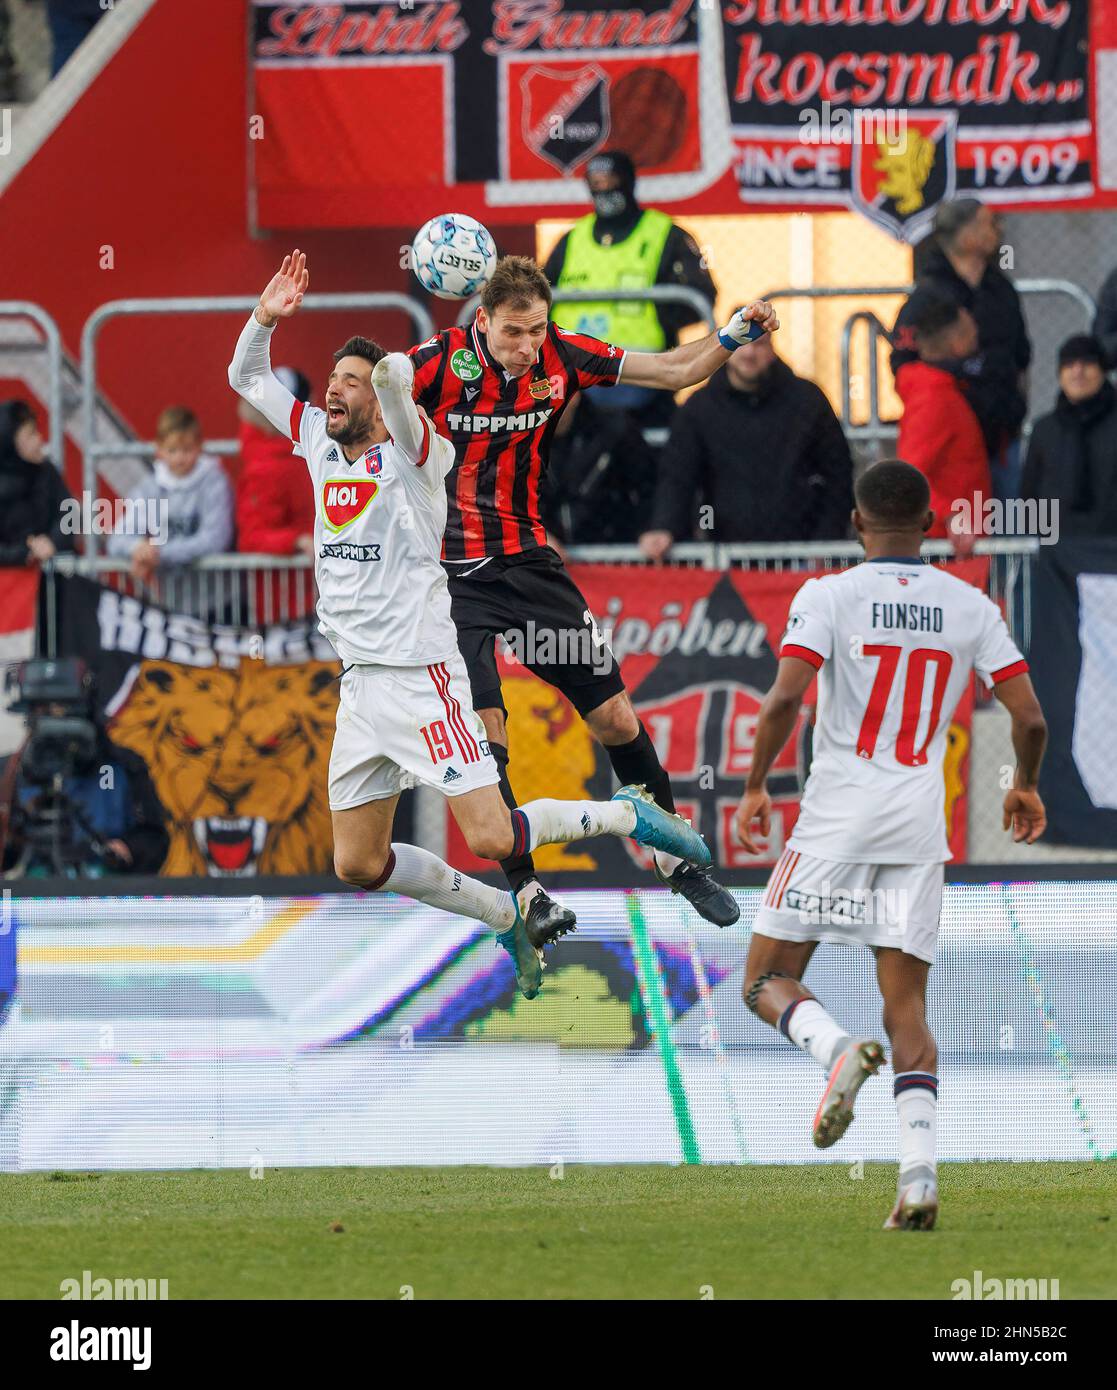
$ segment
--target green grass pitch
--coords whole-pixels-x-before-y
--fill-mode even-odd
[[[1117,1229],[1117,1163],[943,1164],[940,1175],[943,1210],[934,1233],[881,1231],[894,1192],[895,1167],[881,1164],[804,1166],[566,1167],[561,1179],[545,1168],[331,1168],[268,1170],[256,1180],[245,1170],[0,1175],[0,1298],[58,1299],[62,1279],[83,1277],[168,1279],[171,1299],[248,1298],[433,1298],[735,1299],[872,1298],[951,1299],[951,1283],[981,1270],[986,1278],[1059,1278],[1061,1298],[1112,1299],[1117,1292],[1113,1242]]]

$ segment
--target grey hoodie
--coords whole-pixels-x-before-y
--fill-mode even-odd
[[[128,501],[135,504],[135,514],[141,525],[152,510],[146,504],[151,500],[165,504],[166,540],[160,547],[161,562],[165,565],[185,564],[205,556],[228,552],[232,542],[234,509],[232,488],[219,458],[202,453],[189,474],[184,477],[174,476],[162,461],[156,460],[153,470],[130,495]],[[108,553],[113,556],[129,556],[144,533],[131,530],[128,534],[116,533],[108,539]],[[157,544],[165,507],[159,506],[156,527],[148,527]]]

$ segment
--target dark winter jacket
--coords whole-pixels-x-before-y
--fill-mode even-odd
[[[966,364],[970,399],[979,420],[990,453],[1018,437],[1027,412],[1027,400],[1019,385],[1020,374],[1030,366],[1032,352],[1018,294],[1010,279],[998,268],[990,264],[976,289],[960,277],[944,252],[937,248],[929,254],[917,284],[932,285],[948,293],[973,314],[979,333],[979,354]],[[918,359],[910,322],[910,300],[898,314],[892,338],[891,368],[895,376],[904,364]]]
[[[656,498],[650,530],[668,530],[676,540],[698,539],[731,542],[758,542],[845,538],[852,508],[852,459],[841,425],[822,390],[777,359],[757,393],[734,389],[724,367],[680,407],[659,465]],[[712,510],[700,519],[698,508],[703,505]],[[707,518],[711,527],[698,526]]]
[[[629,412],[600,409],[585,394],[577,404],[574,422],[568,433],[553,435],[548,466],[541,489],[541,513],[545,526],[567,544],[634,543],[646,528],[655,489],[655,452],[646,444],[641,431]]]
[[[1117,537],[1117,393],[1107,380],[1096,395],[1073,406],[1061,392],[1055,410],[1037,421],[1033,427],[1023,473],[1022,494],[1025,499],[1047,499],[1059,502],[1058,525],[1060,535],[1091,535]]]
[[[32,535],[47,535],[59,552],[72,551],[76,548],[73,534],[63,534],[61,503],[71,496],[55,466],[46,461],[38,464],[27,463],[15,452],[14,439],[17,430],[30,415],[29,408],[20,400],[0,402],[0,566],[24,566],[28,560],[27,538]]]

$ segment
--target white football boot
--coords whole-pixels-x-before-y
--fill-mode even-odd
[[[895,1207],[884,1224],[884,1229],[931,1230],[935,1225],[939,1206],[936,1182],[929,1180],[918,1180],[900,1189]]]
[[[834,1065],[813,1121],[813,1142],[819,1148],[829,1147],[844,1135],[853,1118],[855,1098],[862,1084],[879,1070],[885,1060],[884,1047],[873,1039],[850,1043]]]

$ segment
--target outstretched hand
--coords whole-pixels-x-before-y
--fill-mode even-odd
[[[300,306],[309,282],[309,276],[306,266],[306,255],[297,249],[285,256],[279,271],[272,279],[261,295],[257,319],[264,326],[270,326],[280,319],[292,316]]]

